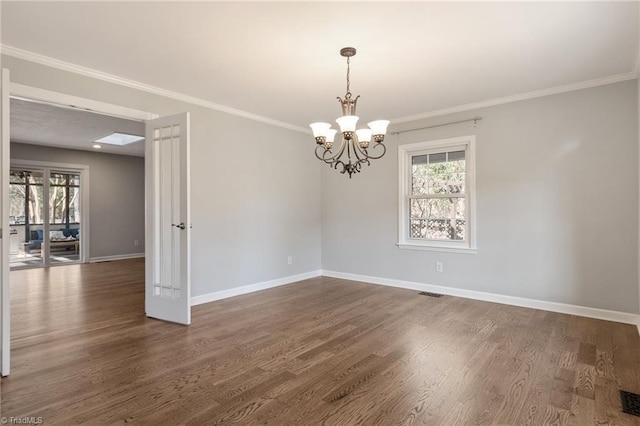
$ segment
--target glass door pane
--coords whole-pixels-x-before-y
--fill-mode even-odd
[[[35,266],[43,266],[42,250],[44,222],[43,171],[10,169],[10,262],[11,268]]]
[[[80,174],[76,173],[60,171],[51,171],[49,181],[49,201],[48,205],[50,226],[49,237],[49,260],[50,264],[78,262],[80,258],[80,200],[79,196],[80,186]]]

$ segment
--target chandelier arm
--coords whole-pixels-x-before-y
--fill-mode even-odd
[[[386,146],[381,142],[379,143],[377,143],[373,148],[374,151],[378,146],[381,146],[383,149],[382,153],[379,155],[371,155],[367,152],[365,152],[367,159],[373,159],[373,160],[382,158],[385,155],[386,151]]]
[[[346,142],[344,138],[342,138],[340,147],[334,156],[329,158],[324,159],[325,162],[329,162],[332,163],[338,161],[340,160],[338,160],[342,155],[345,149],[346,143],[344,142]]]
[[[361,166],[361,165],[366,163],[369,167],[370,166],[370,162],[367,153],[366,154],[366,149],[361,148],[358,143],[354,142],[354,154],[358,161],[354,164],[356,164],[357,172],[360,172]],[[364,156],[362,157],[358,154],[358,151]]]
[[[317,158],[330,165],[335,163],[339,159],[342,154],[344,150],[344,139],[335,155],[327,157],[327,153],[331,153],[331,150],[326,148],[322,145],[317,145],[315,152]],[[318,149],[324,148],[324,151],[321,157],[318,154]]]
[[[354,149],[353,147],[354,154],[357,160],[361,162],[361,158],[358,152],[366,156],[366,153],[362,151],[362,150],[359,145],[359,143],[356,136],[355,135],[353,139],[353,143]]]
[[[362,148],[359,144],[355,144],[357,148],[358,151],[362,154],[364,158],[368,159],[369,157],[368,153],[366,148]],[[359,155],[358,158],[359,159],[360,159]]]
[[[345,163],[340,160],[337,160],[333,166],[334,169],[337,170],[339,165],[342,166],[342,170],[340,173],[344,174],[347,170]]]
[[[322,145],[317,145],[315,150],[315,154],[318,159],[323,161],[326,162],[327,162],[324,157],[327,152],[331,152],[331,150],[326,148]],[[320,149],[324,149],[323,155],[321,156],[318,154],[319,150]]]

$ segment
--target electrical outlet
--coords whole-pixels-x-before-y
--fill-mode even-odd
[[[436,272],[441,273],[443,273],[444,269],[443,264],[442,262],[436,262],[435,266]]]
[[[133,243],[134,246],[139,246],[139,240],[134,240]]]
[[[288,265],[292,265],[293,263],[293,258],[292,256],[288,256],[288,260],[287,258]]]

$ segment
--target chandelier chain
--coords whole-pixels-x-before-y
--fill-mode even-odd
[[[347,98],[351,98],[352,95],[350,91],[350,57],[347,57],[347,76],[346,81],[347,79],[346,93],[345,97]]]

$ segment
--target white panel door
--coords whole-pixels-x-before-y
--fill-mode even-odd
[[[147,316],[163,320],[184,324],[190,324],[190,227],[189,136],[189,112],[177,115],[147,121],[146,128],[145,150],[146,208],[146,279],[145,302]]]
[[[0,227],[1,231],[0,248],[0,346],[0,369],[2,377],[9,375],[10,369],[10,303],[9,280],[9,191],[9,169],[10,165],[9,154],[10,138],[9,127],[9,91],[9,69],[2,69],[0,92],[0,109],[1,123],[0,160],[1,164],[0,171]]]

